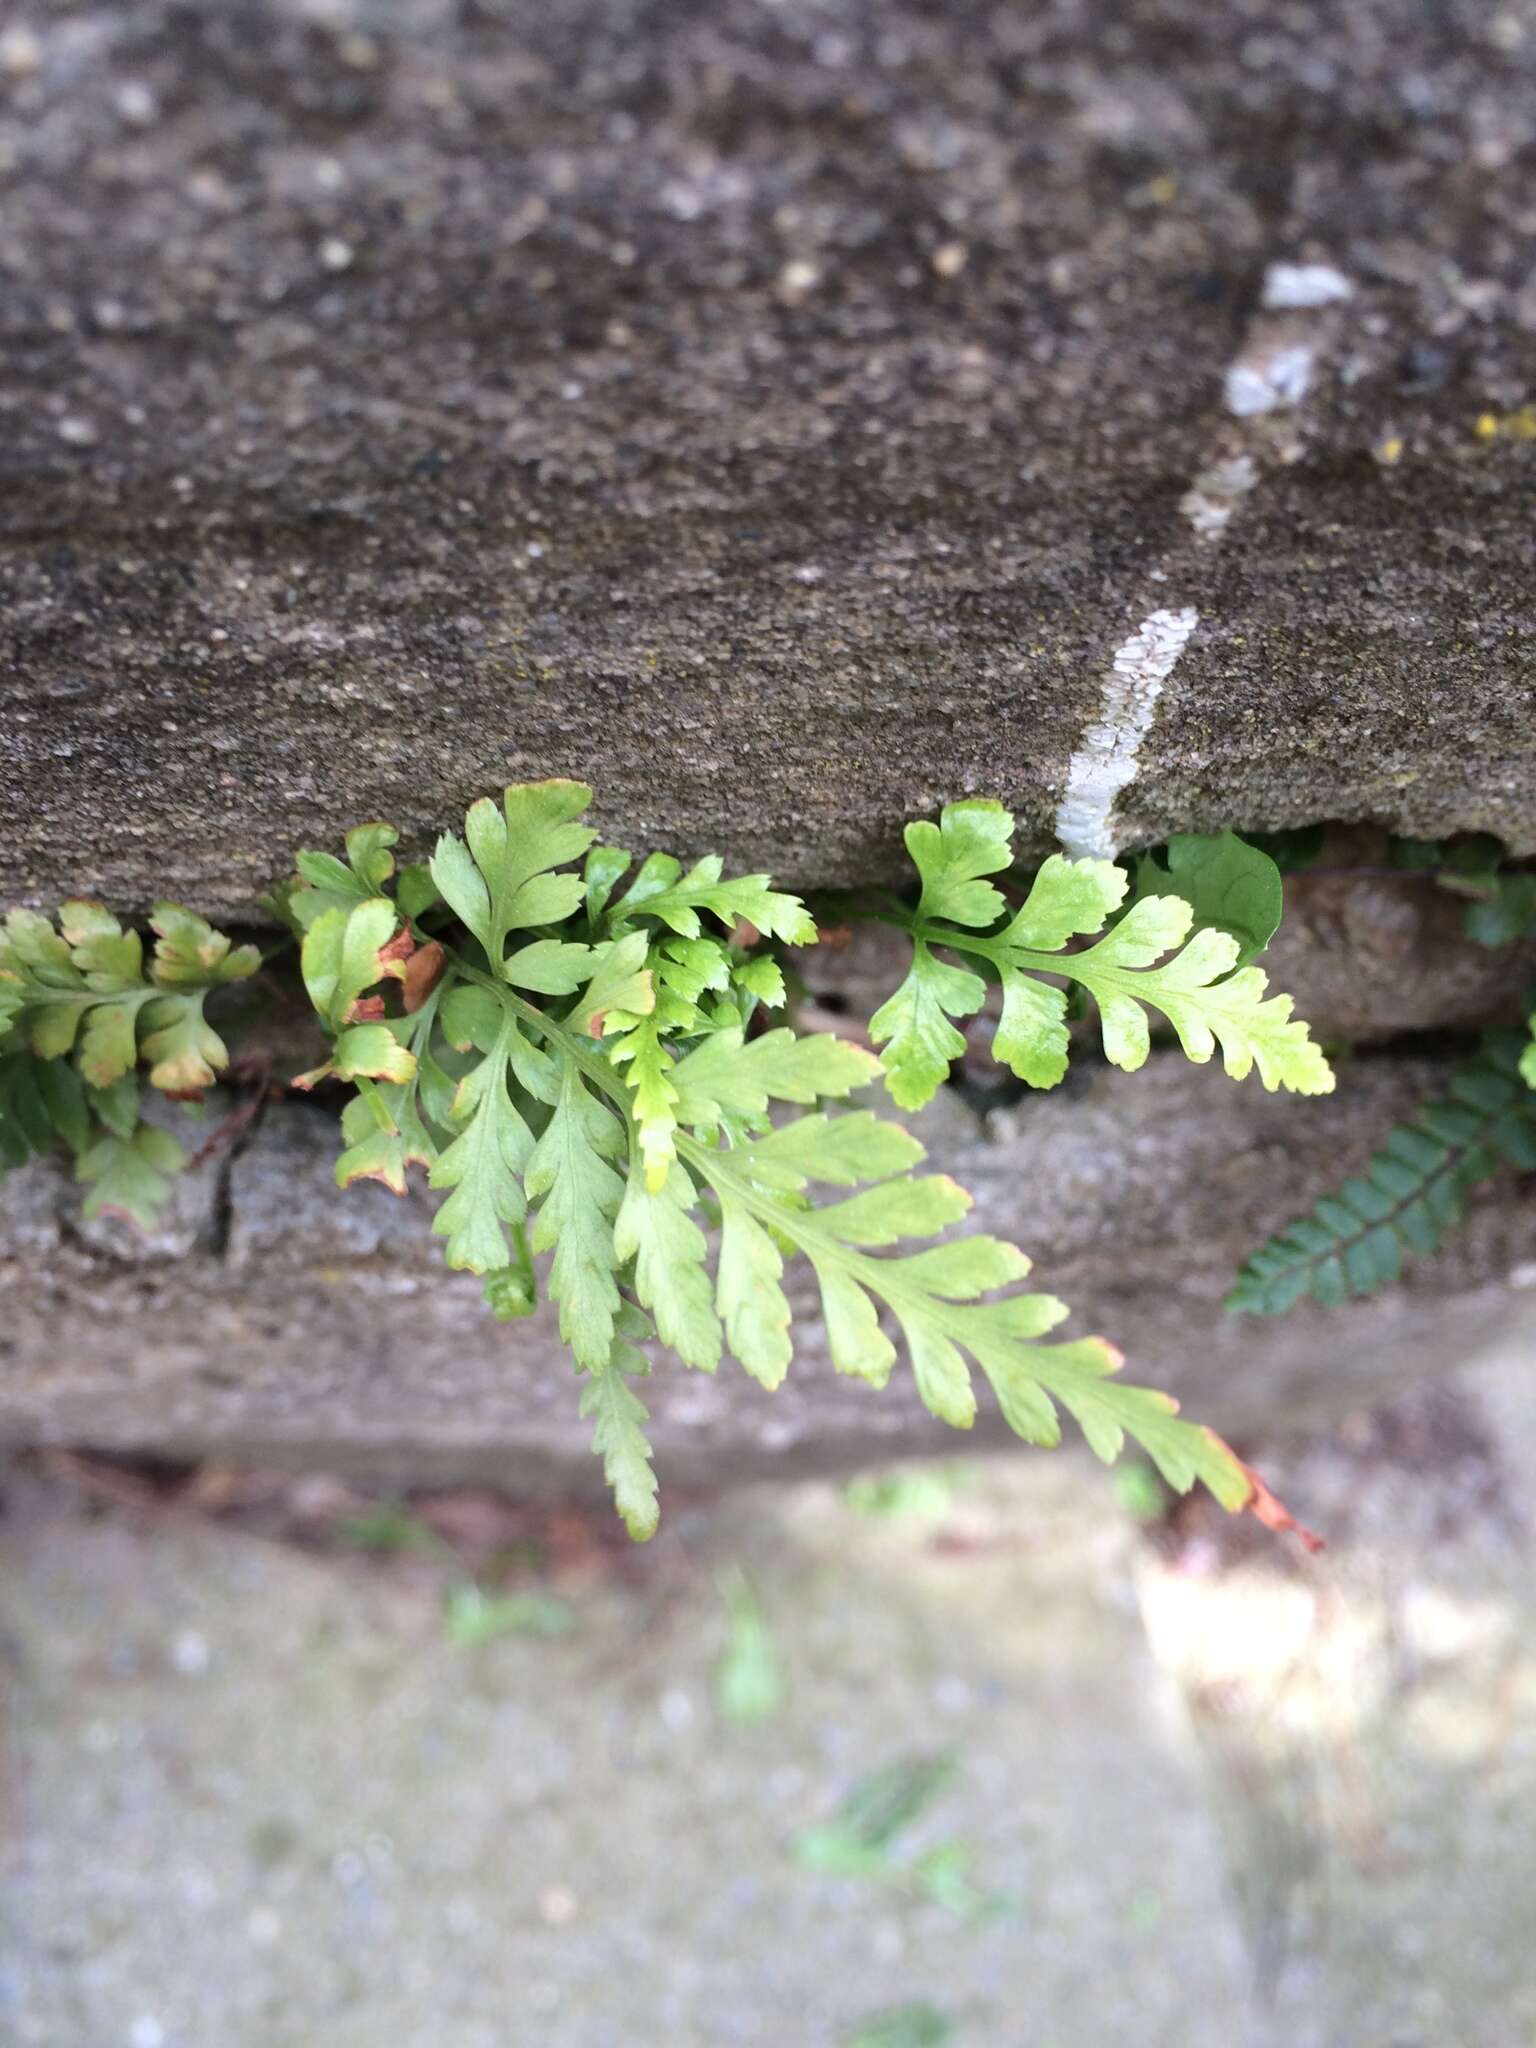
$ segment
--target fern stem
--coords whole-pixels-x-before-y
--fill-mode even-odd
[[[622,1079],[608,1061],[584,1048],[577,1036],[495,976],[477,968],[450,949],[448,959],[458,973],[497,996],[524,1023],[533,1028],[619,1106],[623,1114],[632,1139],[635,1128],[629,1107],[629,1093]]]

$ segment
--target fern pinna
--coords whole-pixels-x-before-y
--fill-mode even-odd
[[[199,1096],[228,1065],[228,1048],[203,1014],[208,993],[254,974],[261,961],[256,947],[233,947],[229,938],[175,904],[158,904],[150,918],[156,941],[146,962],[142,939],[98,904],[76,899],[62,905],[56,922],[33,910],[12,910],[0,930],[0,1172],[61,1145],[74,1157],[76,1178],[89,1186],[85,1214],[114,1209],[147,1226],[170,1195],[173,1175],[187,1162],[174,1134],[141,1117],[140,1068],[151,1087],[180,1099]]]
[[[1001,986],[1001,1013],[993,1036],[992,1053],[1031,1087],[1049,1088],[1064,1078],[1069,1058],[1068,993],[1047,976],[1075,983],[1097,1006],[1105,1058],[1127,1071],[1143,1066],[1150,1048],[1149,1008],[1167,1019],[1189,1059],[1207,1061],[1219,1044],[1228,1075],[1241,1080],[1256,1066],[1264,1086],[1308,1094],[1331,1092],[1335,1077],[1286,995],[1268,996],[1264,972],[1246,963],[1278,924],[1280,883],[1272,862],[1231,835],[1203,844],[1204,858],[1178,857],[1197,842],[1176,840],[1168,873],[1144,861],[1133,900],[1125,906],[1129,877],[1111,860],[1049,857],[1017,909],[985,877],[1011,869],[1013,818],[994,800],[965,800],[945,807],[938,824],[914,822],[904,835],[922,884],[914,911],[883,903],[871,912],[910,933],[913,965],[899,988],[870,1021],[872,1038],[883,1047],[888,1089],[901,1108],[914,1109],[929,1101],[966,1043],[951,1020],[979,1012],[987,994],[983,973],[940,957],[947,952],[975,962]],[[1274,904],[1264,923],[1253,929],[1260,889]],[[1095,941],[1078,951],[1065,950],[1081,937]],[[1209,920],[1193,931],[1199,905]],[[1267,888],[1254,870],[1268,870]]]
[[[1232,1309],[1265,1314],[1281,1313],[1309,1295],[1327,1307],[1367,1295],[1398,1279],[1405,1258],[1433,1251],[1463,1219],[1467,1195],[1507,1163],[1525,1172],[1536,1168],[1536,1109],[1531,1039],[1507,1032],[1489,1034],[1477,1054],[1457,1068],[1444,1097],[1423,1106],[1411,1120],[1395,1128],[1364,1168],[1274,1235],[1248,1258],[1227,1301]]]
[[[426,864],[395,872],[392,828],[368,824],[348,836],[346,860],[305,853],[281,905],[301,935],[304,981],[333,1042],[330,1060],[301,1082],[349,1081],[338,1182],[374,1176],[399,1193],[414,1164],[445,1197],[434,1218],[449,1265],[483,1275],[493,1310],[514,1317],[533,1308],[532,1253],[551,1253],[548,1282],[620,1512],[637,1538],[656,1528],[657,1500],[637,1383],[652,1369],[642,1345],[655,1335],[690,1368],[714,1372],[726,1351],[767,1389],[780,1385],[792,1358],[791,1307],[781,1281],[787,1257],[810,1262],[836,1369],[883,1386],[902,1344],[925,1404],[957,1427],[974,1420],[978,1367],[1012,1427],[1031,1443],[1055,1444],[1064,1408],[1105,1460],[1134,1436],[1177,1490],[1202,1480],[1228,1508],[1283,1513],[1220,1438],[1177,1417],[1170,1397],[1118,1382],[1119,1355],[1099,1337],[1043,1342],[1067,1312],[1053,1296],[1016,1291],[1030,1268],[1023,1252],[990,1236],[943,1237],[971,1205],[952,1179],[918,1173],[924,1150],[906,1130],[847,1100],[882,1075],[905,1107],[931,1095],[957,1046],[947,1018],[980,1006],[980,979],[938,959],[941,947],[981,956],[1004,981],[1000,1048],[1036,1086],[1058,1079],[1066,1058],[1065,999],[1039,973],[1074,977],[1098,1000],[1109,1056],[1134,1067],[1146,1054],[1145,1001],[1163,1011],[1195,1059],[1221,1042],[1229,1071],[1312,1092],[1332,1085],[1325,1062],[1227,933],[1202,930],[1161,968],[1152,963],[1186,936],[1193,912],[1183,898],[1148,893],[1092,948],[1068,954],[1068,940],[1099,932],[1119,907],[1127,878],[1109,862],[1048,860],[1016,915],[983,876],[1009,866],[1012,820],[999,804],[962,803],[908,834],[925,886],[913,917],[914,972],[876,1021],[887,1061],[829,1035],[757,1027],[785,998],[780,966],[750,940],[806,945],[817,935],[805,905],[759,876],[725,878],[718,858],[691,867],[594,843],[585,785],[552,779],[476,803]]]

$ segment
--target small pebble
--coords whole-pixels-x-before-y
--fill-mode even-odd
[[[130,125],[138,127],[152,126],[159,110],[154,94],[143,82],[130,80],[119,86],[115,96],[115,103],[119,116]]]
[[[661,1697],[658,1707],[661,1720],[667,1728],[675,1732],[680,1732],[690,1727],[695,1719],[694,1705],[689,1693],[679,1688],[667,1690]]]
[[[23,26],[17,26],[0,35],[0,70],[16,78],[31,76],[42,67],[42,46],[35,32]]]
[[[567,1926],[575,1917],[579,1909],[579,1899],[570,1887],[558,1883],[547,1886],[539,1893],[538,1908],[540,1916],[549,1926]]]
[[[205,1637],[195,1630],[184,1630],[175,1637],[171,1650],[171,1661],[175,1671],[184,1676],[200,1676],[208,1670],[211,1659],[209,1646]]]

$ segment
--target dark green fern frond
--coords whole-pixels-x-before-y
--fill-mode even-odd
[[[1445,1096],[1425,1105],[1413,1120],[1396,1127],[1361,1175],[1349,1178],[1251,1254],[1227,1300],[1228,1308],[1262,1314],[1280,1313],[1308,1295],[1328,1306],[1368,1295],[1398,1279],[1405,1258],[1431,1252],[1463,1221],[1467,1195],[1507,1162],[1523,1170],[1536,1169],[1536,1096],[1521,1077],[1521,1056],[1529,1042],[1512,1033],[1496,1033],[1456,1072]]]

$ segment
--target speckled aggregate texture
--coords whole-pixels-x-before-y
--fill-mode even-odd
[[[1209,1522],[1137,1547],[1086,1459],[993,1466],[895,1519],[870,1519],[823,1483],[782,1488],[680,1518],[633,1577],[558,1580],[569,1632],[456,1648],[443,1630],[443,1567],[308,1555],[185,1516],[95,1512],[16,1474],[0,1534],[0,1607],[9,1713],[0,1909],[0,2027],[19,2048],[376,2048],[843,2048],[873,2010],[921,1998],[954,2022],[953,2048],[1393,2048],[1527,2048],[1536,2014],[1529,1932],[1536,1755],[1531,1533],[1522,1505],[1534,1409],[1528,1353],[1307,1445],[1280,1466],[1289,1495],[1331,1538],[1315,1565],[1265,1536],[1233,1551]],[[872,1768],[940,1747],[958,1756],[955,1783],[896,1847],[898,1866],[947,1840],[970,1850],[973,1881],[1012,1900],[1000,1918],[973,1925],[887,1881],[815,1875],[789,1849]],[[779,1709],[747,1727],[720,1715],[725,1587],[754,1587],[781,1681]]]
[[[375,1183],[334,1189],[335,1120],[319,1109],[280,1105],[238,1158],[182,1178],[162,1227],[148,1240],[120,1222],[80,1223],[78,1190],[49,1162],[13,1174],[0,1207],[0,1285],[9,1307],[0,1343],[0,1443],[74,1443],[344,1467],[408,1478],[473,1476],[531,1492],[602,1491],[572,1365],[548,1303],[529,1322],[495,1323],[474,1276],[445,1271],[424,1190],[401,1202]],[[1339,1174],[1359,1166],[1394,1120],[1445,1083],[1445,1064],[1396,1058],[1360,1062],[1336,1098],[1280,1098],[1161,1053],[1138,1075],[1088,1071],[1070,1086],[981,1119],[948,1089],[916,1120],[934,1170],[951,1172],[976,1198],[969,1225],[1019,1243],[1036,1262],[1032,1282],[1072,1306],[1064,1335],[1104,1332],[1128,1354],[1127,1378],[1172,1390],[1195,1418],[1241,1435],[1338,1413],[1532,1329],[1536,1191],[1506,1177],[1474,1203],[1467,1229],[1373,1300],[1329,1311],[1305,1304],[1283,1318],[1235,1318],[1220,1305],[1243,1257]],[[958,1448],[1016,1444],[983,1385],[975,1431],[960,1435],[925,1411],[904,1361],[881,1391],[833,1370],[812,1278],[797,1258],[785,1271],[796,1316],[795,1360],[785,1384],[770,1395],[727,1359],[715,1375],[687,1371],[665,1350],[644,1393],[663,1483],[670,1489],[848,1470],[876,1456],[953,1456]]]
[[[610,832],[827,882],[890,872],[903,819],[970,790],[1002,795],[1043,843],[1115,650],[1156,609],[1197,609],[1201,622],[1147,733],[1121,832],[1368,817],[1422,832],[1481,827],[1536,848],[1529,441],[1520,424],[1536,361],[1529,244],[1536,26],[1528,6],[1337,0],[1302,15],[1273,4],[789,5],[338,0],[331,7],[28,0],[0,28],[0,497],[0,900],[94,890],[129,908],[171,891],[210,913],[245,913],[294,847],[382,813],[420,843],[486,788],[534,773],[588,776]],[[1322,265],[1349,288],[1308,304],[1272,287],[1280,265]]]

